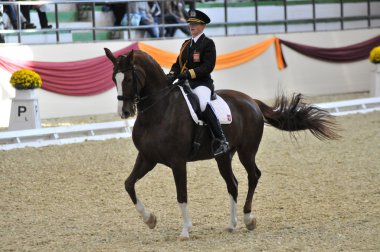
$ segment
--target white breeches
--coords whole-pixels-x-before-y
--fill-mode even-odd
[[[203,112],[205,109],[207,105],[207,103],[209,103],[211,99],[211,91],[208,87],[204,86],[199,86],[194,89],[192,89],[192,92],[196,94],[199,99],[200,107],[201,111]]]

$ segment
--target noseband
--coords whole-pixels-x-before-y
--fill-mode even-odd
[[[132,100],[134,104],[138,104],[140,102],[141,98],[139,94],[138,94],[136,78],[136,69],[134,64],[133,63],[131,67],[126,69],[127,70],[122,73],[124,73],[128,71],[132,71],[132,81],[133,93],[134,93],[133,97],[129,97],[124,95],[118,95],[117,98],[120,101],[125,101]]]

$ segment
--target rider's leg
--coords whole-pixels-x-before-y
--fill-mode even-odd
[[[207,104],[210,102],[211,98],[211,91],[208,87],[204,86],[199,86],[193,89],[192,88],[192,92],[197,95],[197,96],[199,100],[201,113],[202,112],[206,109]]]
[[[203,113],[203,117],[206,122],[209,126],[216,139],[220,142],[219,146],[214,151],[214,156],[216,156],[224,153],[228,151],[229,149],[229,145],[226,139],[224,134],[220,123],[210,103],[208,103],[204,112]]]
[[[211,90],[205,86],[200,86],[192,90],[199,98],[200,106],[202,113],[203,119],[208,125],[215,137],[221,144],[213,151],[215,156],[222,154],[228,151],[229,147],[228,143],[223,133],[222,128],[218,119],[216,116],[214,111],[210,103],[211,95]]]

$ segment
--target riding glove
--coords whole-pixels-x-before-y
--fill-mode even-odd
[[[176,79],[177,78],[173,75],[175,74],[170,73],[166,75],[168,79],[168,85],[174,84],[173,83]]]
[[[180,80],[183,80],[190,79],[190,73],[187,71],[184,72],[180,74],[179,74],[177,78]]]

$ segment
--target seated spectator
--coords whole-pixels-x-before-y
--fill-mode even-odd
[[[181,0],[177,0],[173,1],[165,1],[165,23],[168,24],[186,24],[187,14],[186,10],[184,9],[185,3]],[[165,36],[168,37],[173,37],[177,29],[180,29],[182,32],[188,36],[190,36],[190,32],[187,26],[187,24],[186,26],[176,27],[167,27],[166,30]]]
[[[133,2],[129,3],[129,9],[131,14],[135,14],[139,15],[140,19],[139,25],[148,25],[157,24],[156,22],[155,24],[153,17],[150,12],[150,8],[147,2]],[[158,38],[159,36],[159,32],[158,27],[150,27],[152,28],[148,28],[140,29],[147,32],[148,32],[149,36],[153,38]]]
[[[120,26],[124,25],[122,23],[124,17],[126,13],[126,4],[122,3],[124,4],[108,4],[104,5],[102,9],[103,11],[107,11],[112,10],[114,17],[114,26]],[[112,31],[111,34],[111,39],[119,39],[120,37],[120,31]]]
[[[162,3],[158,1],[153,1],[148,3],[150,8],[150,12],[153,17],[155,23],[160,24],[162,23],[162,14],[161,16]],[[164,29],[163,27],[159,27],[159,37],[163,37],[164,35]]]
[[[103,10],[107,10],[108,7],[113,12],[115,21],[114,22],[114,26],[122,26],[122,20],[126,12],[126,4],[106,4],[103,8]]]
[[[4,19],[9,23],[5,22],[5,29],[18,29],[18,17],[16,7],[15,5],[4,5],[4,11],[8,17]],[[25,18],[21,12],[20,16],[21,24],[21,28],[24,29],[32,29],[36,28],[36,26]],[[10,2],[16,2],[13,0],[7,0]]]
[[[0,4],[0,30],[4,30],[5,28],[4,29],[3,14],[3,6],[4,5]],[[3,34],[0,34],[0,43],[5,43],[5,40]]]
[[[45,5],[21,5],[21,12],[29,24],[30,22],[30,11],[31,9],[35,9],[37,12],[39,19],[41,28],[45,29],[46,28],[50,29],[51,28],[53,26],[48,24],[47,14],[46,16],[47,6]]]

